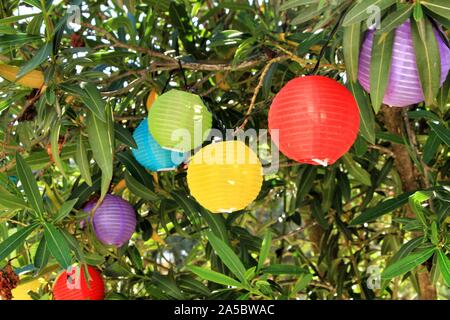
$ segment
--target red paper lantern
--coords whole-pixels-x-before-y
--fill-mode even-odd
[[[53,288],[53,295],[55,300],[104,300],[104,282],[101,273],[95,268],[91,266],[87,267],[91,279],[88,284],[85,275],[84,267],[75,266],[66,271],[62,272],[57,278]]]
[[[278,129],[279,141],[274,140],[281,152],[289,158],[301,163],[316,165],[328,165],[332,164],[348,151],[354,142],[358,133],[360,121],[359,109],[353,96],[347,88],[333,79],[321,76],[307,76],[293,79],[287,83],[275,97],[270,109],[268,118],[269,128],[272,138],[277,134],[276,130]]]

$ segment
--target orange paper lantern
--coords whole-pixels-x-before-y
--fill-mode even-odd
[[[278,141],[274,140],[281,152],[289,158],[298,162],[315,165],[328,165],[332,164],[348,151],[354,142],[358,133],[360,121],[359,109],[353,96],[347,88],[333,79],[321,76],[307,76],[293,79],[286,84],[276,96],[269,111],[269,131],[273,137],[278,135]]]
[[[95,268],[91,266],[87,266],[90,279],[89,283],[85,276],[84,268],[78,266],[74,266],[68,271],[62,272],[57,278],[53,288],[53,295],[55,300],[104,300],[104,282],[101,273]]]

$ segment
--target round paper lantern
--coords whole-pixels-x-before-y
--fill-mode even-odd
[[[212,126],[212,115],[203,103],[200,97],[197,95],[177,90],[172,90],[163,94],[157,98],[150,109],[148,120],[151,134],[161,147],[172,150],[182,152],[186,152],[201,145],[206,138],[210,131]]]
[[[334,80],[323,76],[307,76],[293,79],[287,83],[275,97],[270,109],[268,118],[269,128],[272,138],[282,153],[291,159],[301,163],[316,165],[329,165],[333,163],[349,150],[356,138],[359,128],[360,119],[358,106],[351,92],[345,87]],[[278,135],[278,141],[274,138]]]
[[[68,271],[63,271],[56,280],[53,289],[53,295],[55,300],[103,300],[105,291],[104,282],[101,273],[95,268],[91,266],[87,266],[90,279],[89,283],[85,276],[85,272],[83,267],[75,266]]]
[[[391,106],[400,107],[404,107],[424,101],[424,96],[417,67],[415,51],[412,37],[411,24],[409,19],[395,30],[392,58],[388,85],[384,96],[383,103]],[[371,56],[374,37],[374,31],[369,30],[366,35],[360,54],[358,79],[364,89],[370,93],[370,70]],[[450,69],[450,50],[436,30],[435,31],[436,38],[438,43],[441,61],[441,86],[445,80]]]
[[[93,227],[98,239],[105,244],[119,247],[128,242],[135,230],[136,226],[136,214],[134,208],[127,202],[120,197],[108,194],[94,213],[93,220]],[[84,211],[89,212],[93,210],[97,202],[91,201],[84,207]]]
[[[132,148],[132,152],[136,160],[144,167],[152,171],[162,171],[174,169],[183,162],[185,158],[185,154],[164,149],[157,143],[151,135],[148,129],[148,120],[144,119],[139,125],[134,132],[133,136],[138,148],[136,149]]]
[[[241,141],[227,141],[208,145],[197,152],[192,158],[189,164],[187,172],[187,182],[192,196],[204,207],[214,213],[227,213],[243,209],[251,203],[256,198],[260,191],[263,179],[263,175],[262,166],[256,154]]]

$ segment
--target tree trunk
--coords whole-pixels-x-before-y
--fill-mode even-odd
[[[416,168],[409,155],[406,146],[400,144],[392,143],[391,149],[395,156],[395,166],[402,181],[402,189],[406,192],[420,189],[420,173]],[[406,134],[405,126],[402,116],[402,108],[389,107],[382,105],[382,113],[385,126],[390,133],[402,136]],[[433,300],[437,298],[436,288],[431,284],[430,277],[428,270],[420,270],[418,273],[420,292],[419,298],[422,300]],[[407,217],[415,218],[415,215],[407,205]]]

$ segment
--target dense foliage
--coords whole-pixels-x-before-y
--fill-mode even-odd
[[[32,294],[33,298],[51,299],[51,288],[57,274],[75,262],[97,266],[106,277],[108,299],[413,299],[449,299],[450,278],[449,250],[450,179],[449,79],[439,88],[435,45],[420,32],[430,24],[440,24],[444,34],[449,26],[450,8],[447,0],[406,1],[402,0],[300,0],[226,1],[204,0],[119,0],[103,1],[1,0],[0,5],[0,70],[6,64],[20,67],[19,77],[33,70],[43,71],[45,86],[37,72],[14,83],[5,79],[0,84],[0,270],[10,262],[22,283],[44,277]],[[228,214],[211,214],[188,195],[185,164],[176,171],[151,173],[136,163],[129,148],[136,145],[131,135],[150,107],[154,96],[175,88],[200,95],[213,114],[213,127],[220,130],[242,128],[267,129],[267,112],[276,93],[293,77],[312,74],[325,75],[347,85],[356,98],[362,115],[359,136],[348,154],[329,167],[302,165],[280,155],[278,172],[266,176],[258,199],[246,210]],[[368,8],[373,5],[380,9],[381,29],[376,33],[382,43],[408,16],[417,27],[416,42],[421,53],[419,68],[427,102],[405,108],[393,108],[381,104],[384,89],[373,88],[369,96],[357,82],[359,48],[372,13]],[[91,227],[79,228],[88,214],[81,209],[89,199],[104,196],[108,191],[129,201],[137,212],[138,226],[129,244],[116,248],[106,246],[97,240]],[[387,84],[386,60],[379,60],[379,83]],[[262,162],[270,166],[271,157],[266,153]],[[76,20],[76,8],[81,8],[81,20]],[[376,57],[383,59],[382,48]]]

